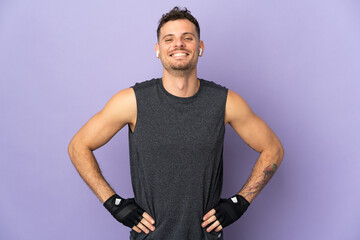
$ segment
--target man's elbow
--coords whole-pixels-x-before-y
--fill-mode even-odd
[[[278,167],[281,163],[283,159],[284,155],[284,149],[281,143],[279,141],[279,143],[276,148],[276,157],[278,165]]]
[[[265,155],[268,155],[272,162],[278,166],[280,165],[283,159],[284,155],[284,149],[280,141],[276,141],[276,143],[274,143],[267,148],[266,150],[267,154]]]
[[[68,145],[67,151],[69,156],[72,161],[73,157],[75,150],[76,146],[75,148],[75,143],[74,138],[72,139],[71,140]]]
[[[75,155],[76,155],[78,151],[79,153],[79,148],[80,150],[82,146],[81,141],[79,141],[76,137],[75,135],[71,140],[68,145],[67,151],[71,161],[74,162],[74,161],[76,157]]]

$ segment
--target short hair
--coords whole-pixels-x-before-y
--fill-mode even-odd
[[[175,6],[171,11],[165,14],[164,13],[159,21],[159,22],[157,30],[157,38],[159,41],[160,34],[160,30],[163,25],[169,21],[172,21],[180,19],[186,19],[193,23],[195,25],[196,31],[200,40],[200,27],[198,22],[195,17],[192,16],[191,13],[186,7],[182,10],[179,7]]]

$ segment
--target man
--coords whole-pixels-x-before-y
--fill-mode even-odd
[[[118,221],[131,228],[130,239],[192,239],[223,239],[222,229],[239,219],[253,200],[270,179],[281,163],[284,151],[279,140],[265,122],[252,112],[247,103],[236,93],[218,84],[197,77],[197,59],[204,54],[204,42],[200,40],[200,29],[197,21],[186,8],[182,10],[176,7],[161,17],[157,32],[158,41],[155,46],[156,56],[161,60],[163,67],[163,77],[138,83],[131,87],[120,91],[113,96],[101,111],[94,115],[76,134],[71,141],[68,149],[71,160],[81,176],[108,210]],[[125,199],[116,194],[103,177],[97,162],[92,152],[106,143],[128,123],[131,175],[135,198]],[[256,163],[250,177],[239,193],[228,199],[221,199],[223,163],[222,159],[225,128],[227,122],[246,143],[261,154]]]

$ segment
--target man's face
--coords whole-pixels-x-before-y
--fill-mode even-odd
[[[179,19],[181,20],[170,21],[166,23],[161,27],[159,39],[154,50],[159,51],[159,57],[164,67],[168,72],[179,71],[190,71],[196,68],[197,63],[199,54],[199,49],[200,47],[204,48],[204,45],[202,41],[200,41],[196,31],[195,25],[187,19]]]

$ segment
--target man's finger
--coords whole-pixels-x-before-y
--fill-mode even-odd
[[[144,212],[142,216],[150,223],[153,224],[155,223],[154,219],[146,212]]]
[[[216,217],[213,215],[201,224],[202,227],[205,227],[209,224],[215,221],[216,221]]]
[[[142,224],[152,231],[156,230],[155,229],[155,227],[150,223],[149,222],[149,221],[144,218],[141,220],[141,222]]]
[[[221,231],[223,229],[222,225],[220,225],[214,230],[217,232]]]
[[[149,233],[149,231],[140,221],[137,226],[139,228],[144,232],[147,234]]]
[[[216,221],[208,228],[207,229],[207,230],[205,231],[210,232],[218,226],[220,225],[220,223],[218,220]]]
[[[211,209],[205,216],[204,214],[203,220],[205,221],[210,217],[215,214],[216,210],[215,212],[215,209]]]
[[[141,233],[141,231],[137,226],[133,226],[133,228],[132,229],[137,232],[140,233]]]

